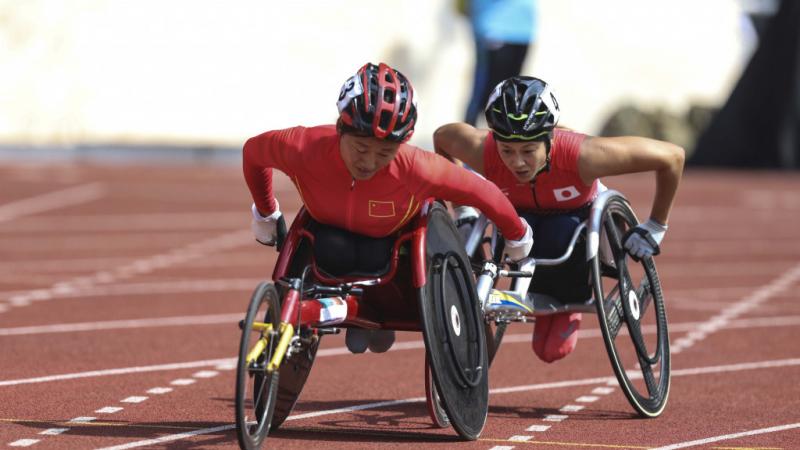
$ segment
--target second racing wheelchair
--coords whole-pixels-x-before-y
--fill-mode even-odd
[[[501,259],[502,237],[483,214],[463,233],[466,251],[470,255],[477,277],[477,294],[485,320],[485,335],[490,364],[498,350],[508,323],[535,321],[538,316],[567,312],[596,313],[605,347],[619,385],[632,407],[643,417],[657,417],[663,412],[668,400],[670,384],[670,349],[664,298],[655,264],[651,256],[640,260],[631,256],[623,247],[625,237],[639,222],[627,199],[617,190],[605,190],[594,200],[586,220],[577,227],[564,254],[554,259],[525,259],[516,267],[507,268]],[[590,268],[593,297],[584,303],[565,304],[550,296],[537,294],[531,287],[531,279],[537,266],[552,266],[564,263],[572,254],[578,242],[585,246],[586,261]],[[429,390],[427,398],[436,425],[447,426],[449,417],[439,401],[435,390]],[[498,289],[498,283],[504,278],[510,278],[510,289]]]

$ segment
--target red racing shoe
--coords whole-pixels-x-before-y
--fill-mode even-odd
[[[551,363],[564,357],[571,353],[575,348],[577,343],[578,333],[582,317],[582,313],[561,313],[550,315],[537,317],[533,333],[532,344],[533,350],[540,359],[548,363]]]

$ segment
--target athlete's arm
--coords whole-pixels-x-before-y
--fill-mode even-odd
[[[511,203],[495,184],[463,168],[448,162],[444,157],[420,150],[416,150],[416,160],[413,166],[413,182],[425,197],[434,197],[450,201],[462,205],[468,205],[477,208],[487,215],[500,229],[504,235],[513,240],[520,240],[525,234],[526,228]]]
[[[669,214],[682,174],[685,158],[685,151],[680,147],[671,143],[640,137],[588,137],[582,142],[578,159],[579,175],[588,185],[598,178],[637,172],[656,171],[656,188],[650,218],[661,224],[667,224]]]
[[[243,148],[243,168],[244,176],[258,211],[264,217],[270,216],[277,208],[272,188],[272,168],[276,168],[289,175],[293,173],[293,164],[299,156],[296,143],[300,137],[302,128],[298,127],[284,130],[278,130],[266,132],[247,140]]]
[[[471,168],[479,173],[483,174],[483,147],[488,131],[477,129],[470,125],[465,123],[452,123],[440,127],[435,131],[433,136],[435,152],[452,161],[455,159],[467,164]]]

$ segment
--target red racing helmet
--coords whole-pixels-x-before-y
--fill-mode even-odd
[[[367,63],[345,82],[341,89],[337,104],[339,112],[339,124],[341,132],[349,132],[364,136],[371,136],[388,141],[403,142],[412,137],[417,116],[417,108],[413,88],[409,80],[400,72],[383,63],[376,65]]]

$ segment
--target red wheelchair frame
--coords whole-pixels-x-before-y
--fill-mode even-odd
[[[317,265],[313,254],[314,234],[308,229],[313,220],[305,208],[300,210],[283,242],[272,278],[279,289],[266,281],[256,289],[246,318],[240,325],[243,331],[237,373],[236,413],[238,441],[243,448],[258,448],[270,429],[278,428],[291,411],[304,385],[314,359],[321,335],[338,332],[338,328],[351,327],[423,332],[426,345],[426,389],[429,398],[440,398],[455,417],[448,420],[463,439],[476,439],[483,427],[488,409],[488,396],[483,329],[479,325],[449,341],[441,337],[456,323],[460,327],[461,316],[482,324],[479,306],[474,296],[474,278],[466,255],[458,257],[463,248],[447,210],[432,199],[427,199],[416,218],[397,232],[387,272],[375,275],[334,277],[323,272]],[[335,321],[323,320],[321,313],[323,306],[319,300],[325,296],[337,296],[347,304],[346,316]],[[482,346],[473,358],[462,361],[455,372],[447,365],[459,358],[450,350],[476,344]],[[456,277],[452,275],[453,266],[461,271],[459,294],[447,289]],[[247,407],[255,408],[256,427],[251,434],[253,423],[248,416]],[[438,265],[432,257],[464,261]],[[428,404],[428,411],[437,426],[443,423]],[[266,303],[273,314],[260,315],[258,309]],[[454,318],[440,313],[455,308],[461,313]],[[299,249],[306,245],[308,259]],[[438,237],[428,243],[429,232]],[[458,376],[471,382],[463,386]],[[431,285],[429,275],[438,277]],[[254,397],[247,391],[252,383]],[[254,343],[250,340],[257,334],[259,339]],[[407,256],[400,250],[407,245]]]

